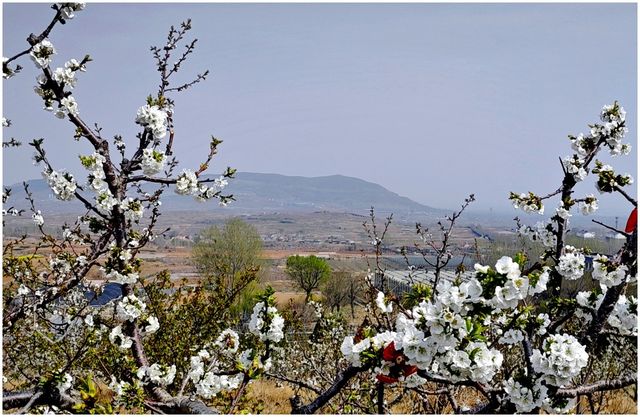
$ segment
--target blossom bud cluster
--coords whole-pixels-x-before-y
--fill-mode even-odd
[[[528,194],[522,193],[518,195],[518,194],[511,192],[509,198],[513,204],[514,208],[521,209],[526,212],[533,213],[544,214],[544,207],[541,198],[537,196],[531,192]]]
[[[283,332],[284,324],[284,320],[275,307],[268,305],[261,301],[257,303],[254,307],[249,326],[249,330],[263,341],[267,341],[278,342],[282,340],[284,336]]]
[[[580,344],[575,337],[567,334],[556,334],[548,337],[544,340],[542,351],[534,349],[531,358],[533,369],[538,373],[543,374],[544,381],[548,384],[556,386],[562,386],[568,384],[587,364],[589,356],[584,346]]]
[[[617,188],[633,184],[634,180],[630,174],[616,174],[612,167],[597,160],[593,172],[599,175],[596,185],[597,190],[601,193],[608,193],[613,191]]]
[[[564,249],[564,254],[560,256],[556,269],[558,273],[568,280],[576,280],[580,278],[584,275],[585,263],[585,258],[584,254],[572,246],[567,245]]]

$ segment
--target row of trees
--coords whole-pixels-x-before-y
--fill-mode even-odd
[[[384,276],[379,257],[390,219],[382,227],[374,221],[365,224],[377,256],[369,277],[362,282],[366,316],[353,333],[343,320],[314,301],[317,329],[307,338],[298,316],[285,309],[279,310],[270,287],[253,295],[250,320],[242,324],[232,309],[258,278],[259,268],[250,262],[223,265],[224,247],[207,266],[217,271],[201,283],[176,282],[166,273],[143,277],[139,252],[156,236],[161,197],[168,190],[199,200],[217,200],[224,205],[234,199],[223,190],[235,171],[229,167],[221,177],[203,177],[222,141],[211,137],[206,158],[199,167],[178,172],[172,145],[181,137],[174,127],[174,95],[206,79],[206,71],[184,84],[174,85],[172,80],[195,49],[196,41],[185,41],[191,27],[190,20],[170,29],[164,46],[150,48],[160,77],[158,89],[145,100],[133,118],[140,129],[135,138],[105,137],[106,129],[86,121],[73,95],[81,72],[87,70],[92,58],[70,59],[56,68],[53,61],[59,51],[47,37],[85,7],[82,3],[55,3],[51,22],[41,33],[28,36],[28,47],[3,61],[3,77],[22,76],[27,71],[16,63],[29,55],[38,72],[35,91],[42,98],[45,109],[74,126],[74,139],[86,141],[93,151],[78,161],[87,171],[86,182],[56,168],[47,156],[44,138],[30,142],[51,191],[61,201],[79,200],[87,210],[75,223],[64,226],[60,240],[47,231],[46,218],[30,197],[31,215],[42,237],[30,256],[18,255],[17,248],[24,239],[4,243],[2,272],[7,283],[3,292],[3,410],[16,412],[145,413],[231,413],[256,411],[247,395],[254,380],[264,377],[292,387],[291,413],[387,413],[400,404],[413,413],[525,413],[581,411],[583,399],[596,412],[595,397],[612,390],[623,390],[637,385],[637,301],[635,291],[637,268],[637,230],[615,230],[627,237],[624,247],[614,256],[594,256],[594,274],[585,277],[585,250],[565,244],[571,215],[589,215],[599,207],[595,195],[576,196],[575,185],[593,174],[598,192],[616,194],[637,208],[637,202],[627,190],[633,179],[596,159],[607,150],[613,157],[629,153],[629,145],[621,143],[626,131],[626,113],[618,103],[605,106],[587,134],[569,137],[572,153],[563,159],[561,183],[551,194],[513,193],[509,198],[517,208],[542,214],[553,198],[551,219],[520,227],[521,234],[546,246],[543,256],[502,256],[494,265],[475,264],[473,278],[447,281],[440,275],[453,256],[449,240],[453,226],[474,197],[467,199],[461,209],[437,224],[437,233],[416,225],[426,264],[436,273],[432,284],[416,284],[402,300],[389,294],[383,278],[377,284],[372,275]],[[122,284],[123,296],[104,305],[95,305],[92,294],[99,294],[107,281]],[[293,275],[307,271],[306,264],[321,264],[316,260],[293,258],[287,268]],[[569,296],[566,287],[579,280],[589,280],[594,289]],[[6,205],[10,198],[8,190],[2,197]],[[321,273],[308,274],[312,283]]]

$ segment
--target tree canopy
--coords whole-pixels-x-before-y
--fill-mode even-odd
[[[331,275],[331,268],[325,259],[319,258],[314,255],[308,256],[303,256],[295,255],[288,258],[286,264],[286,271],[290,278],[299,288],[305,292],[305,300],[308,301],[313,291],[321,286]]]

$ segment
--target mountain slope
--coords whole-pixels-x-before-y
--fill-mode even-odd
[[[284,175],[240,172],[231,182],[225,191],[234,195],[237,200],[224,209],[220,208],[214,203],[197,203],[192,198],[177,195],[170,190],[165,193],[163,200],[163,211],[182,210],[194,211],[225,210],[231,214],[235,212],[310,211],[351,212],[365,215],[373,205],[377,213],[393,213],[397,216],[431,216],[442,214],[442,210],[423,205],[401,196],[379,185],[356,178],[339,175],[316,177],[284,176]],[[53,213],[82,211],[82,205],[76,202],[59,202],[52,195],[44,180],[30,180],[29,184],[39,209]],[[27,208],[25,194],[20,184],[12,185],[13,195],[9,202],[17,207]]]

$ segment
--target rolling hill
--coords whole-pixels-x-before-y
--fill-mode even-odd
[[[237,200],[225,208],[220,208],[213,202],[199,203],[188,197],[176,195],[171,189],[165,192],[163,200],[163,211],[185,210],[202,211],[227,211],[231,214],[271,212],[310,212],[321,211],[366,214],[373,205],[377,213],[384,214],[393,213],[398,217],[422,218],[442,215],[445,211],[420,204],[376,184],[352,177],[337,175],[317,177],[285,176],[286,175],[241,172],[230,182],[226,191],[234,195]],[[44,180],[32,180],[27,182],[39,209],[51,213],[79,213],[84,210],[79,202],[62,202],[55,199]],[[28,208],[28,203],[25,199],[25,193],[21,184],[11,186],[13,191],[9,203],[18,208]]]

